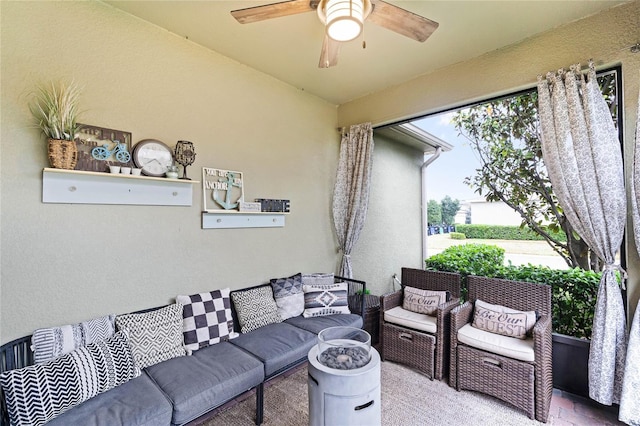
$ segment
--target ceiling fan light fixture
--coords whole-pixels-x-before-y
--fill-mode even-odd
[[[365,9],[364,0],[327,0],[324,6],[324,10],[326,18],[326,34],[335,41],[344,42],[355,39],[361,34],[365,17]]]

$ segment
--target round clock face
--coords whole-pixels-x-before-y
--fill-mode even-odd
[[[142,168],[142,173],[148,176],[160,177],[164,176],[169,166],[173,165],[173,158],[171,149],[162,142],[151,139],[146,139],[138,142],[135,146],[133,152],[133,160],[138,168]]]

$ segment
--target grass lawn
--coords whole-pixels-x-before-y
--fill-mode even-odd
[[[543,241],[502,240],[486,239],[469,239],[457,240],[451,239],[449,234],[435,234],[427,237],[427,251],[429,256],[437,254],[449,247],[456,245],[467,244],[481,244],[494,245],[505,249],[505,259],[510,261],[514,264],[525,264],[530,263],[536,265],[545,265],[555,269],[567,269],[568,266],[560,256],[554,252],[550,245]]]

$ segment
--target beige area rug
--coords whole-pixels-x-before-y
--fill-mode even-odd
[[[401,365],[386,361],[381,363],[382,425],[386,426],[437,425],[511,426],[534,425],[544,425],[536,421],[531,420],[522,412],[495,399],[470,391],[458,392],[443,382],[430,380],[425,376]],[[288,377],[274,380],[272,384],[265,387],[264,402],[264,426],[307,426],[308,420],[307,368],[304,366]],[[255,411],[255,396],[251,395],[243,401],[219,412],[215,416],[200,424],[204,426],[247,426],[254,425]]]

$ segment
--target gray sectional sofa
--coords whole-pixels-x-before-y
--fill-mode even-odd
[[[247,333],[242,333],[236,338],[199,349],[189,356],[179,356],[144,368],[141,375],[121,385],[102,393],[64,412],[46,424],[51,426],[88,425],[181,425],[189,423],[242,394],[251,390],[256,389],[256,424],[261,424],[263,417],[263,394],[265,382],[306,361],[308,352],[317,342],[317,333],[325,328],[335,326],[349,326],[363,328],[365,282],[336,277],[336,279],[348,283],[348,297],[351,314],[338,314],[305,318],[301,315],[279,323],[269,324]],[[0,349],[0,372],[33,364],[33,356],[29,349],[30,335],[3,345]],[[7,408],[2,397],[2,426],[9,425]],[[232,303],[235,330],[240,331],[235,310]]]

